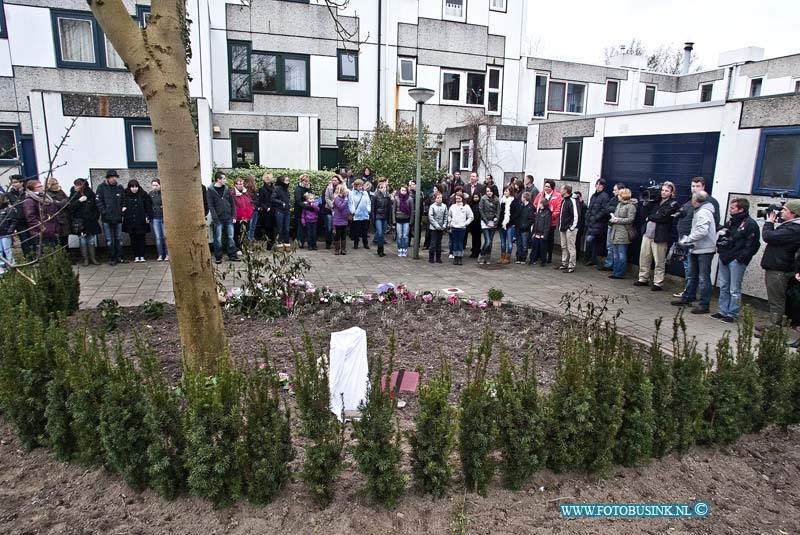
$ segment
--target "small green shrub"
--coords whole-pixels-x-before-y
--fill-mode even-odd
[[[674,387],[674,383],[671,366],[667,360],[662,350],[658,339],[660,330],[661,321],[659,318],[656,322],[656,333],[651,344],[649,352],[650,365],[648,374],[652,387],[653,428],[652,453],[655,457],[660,458],[667,454],[675,445],[675,415],[672,411]],[[672,325],[677,326],[677,318]]]
[[[753,320],[752,309],[748,306],[743,306],[738,327],[738,333],[736,349],[736,370],[738,389],[742,397],[743,411],[742,434],[756,431],[762,427],[764,422],[763,401],[763,386],[758,365],[756,361],[753,346]]]
[[[685,322],[681,316],[678,320],[678,328],[674,330],[673,343],[675,348],[672,368],[674,387],[671,407],[675,420],[675,447],[678,452],[683,453],[701,437],[703,426],[703,415],[708,405],[708,386],[705,378],[706,364],[703,356],[697,349],[697,341],[687,339]]]
[[[794,425],[800,423],[800,353],[792,352],[787,359],[784,373],[780,383],[775,407],[776,423],[785,429],[790,425]]]
[[[419,393],[419,410],[415,418],[415,425],[410,437],[412,466],[415,480],[422,490],[437,497],[443,496],[450,482],[453,469],[449,459],[455,445],[457,426],[457,410],[448,400],[452,385],[451,368],[446,358],[442,357],[440,374],[421,386]]]
[[[47,443],[57,458],[62,461],[71,461],[75,452],[75,438],[72,428],[72,421],[68,406],[68,401],[71,393],[65,370],[72,365],[67,361],[69,352],[65,350],[56,354],[56,362],[51,379],[47,387],[47,403],[45,412],[46,420]]]
[[[772,422],[777,421],[778,411],[777,402],[779,398],[781,387],[787,364],[788,351],[786,330],[780,326],[773,326],[763,330],[760,341],[757,362],[762,382],[763,402],[763,412],[765,420]]]
[[[401,437],[398,423],[393,415],[396,402],[390,381],[393,370],[396,347],[395,334],[391,333],[389,341],[389,359],[384,382],[383,357],[379,352],[370,357],[369,380],[366,400],[359,405],[361,416],[359,420],[353,422],[355,436],[358,442],[353,452],[359,468],[367,480],[367,494],[374,500],[392,509],[405,488],[406,479],[400,467],[402,455],[400,444]]]
[[[335,483],[342,469],[344,441],[344,427],[330,410],[329,375],[329,357],[324,354],[318,357],[312,346],[310,336],[305,332],[303,352],[294,351],[295,376],[295,393],[300,412],[302,433],[308,442],[305,447],[305,458],[301,476],[314,500],[324,506],[329,505],[335,494]]]
[[[229,505],[240,498],[242,491],[241,448],[239,440],[241,428],[241,407],[240,398],[242,375],[232,367],[229,356],[225,355],[219,362],[217,375],[209,377],[189,372],[184,375],[184,387],[186,398],[186,407],[184,415],[185,445],[183,460],[187,473],[188,489],[193,495],[209,499],[217,506]]]
[[[149,299],[140,305],[139,309],[145,317],[150,320],[156,320],[160,319],[163,315],[164,311],[164,303],[162,302],[151,299]]]
[[[488,300],[493,301],[500,301],[504,298],[504,293],[502,290],[492,287],[487,292],[487,296]]]
[[[494,335],[490,329],[486,328],[483,334],[482,341],[477,352],[471,349],[466,358],[467,378],[460,399],[460,432],[459,449],[465,485],[468,490],[484,495],[495,470],[495,461],[492,456],[497,434],[496,417],[496,402],[492,397],[486,376],[488,364],[491,359]]]
[[[621,359],[621,367],[623,378],[623,396],[622,419],[615,444],[614,459],[616,463],[628,466],[635,466],[651,456],[655,423],[653,405],[653,388],[644,362],[641,356],[634,352],[630,344],[626,344]]]
[[[185,444],[181,418],[181,391],[171,388],[163,376],[159,361],[152,349],[140,338],[136,338],[135,344],[140,363],[146,402],[145,407],[145,422],[148,438],[147,453],[147,476],[151,487],[160,495],[168,499],[173,499],[184,486],[186,477],[182,460]]]
[[[509,362],[508,354],[504,352],[501,357],[500,369],[497,380],[497,415],[499,444],[502,455],[502,469],[507,485],[513,490],[517,490],[538,470],[544,465],[545,450],[544,443],[544,419],[541,400],[538,391],[536,372],[532,361],[531,348],[524,355],[521,369],[517,369]]]
[[[274,371],[269,364],[265,353],[262,365],[250,373],[246,379],[244,405],[243,445],[245,453],[243,460],[243,477],[248,498],[253,504],[265,504],[271,501],[290,478],[289,462],[295,457],[291,439],[288,407],[281,408],[279,393],[280,386]]]
[[[252,175],[256,180],[257,186],[261,187],[262,182],[261,177],[267,172],[272,173],[276,180],[283,175],[289,175],[289,192],[293,192],[295,187],[299,184],[299,177],[305,174],[309,177],[312,192],[321,196],[330,181],[330,177],[339,171],[333,170],[310,170],[270,168],[254,165],[252,165],[248,168],[238,168],[225,170],[228,186],[233,188],[235,179],[247,177],[245,176]]]
[[[701,441],[708,444],[728,444],[734,441],[745,432],[747,423],[743,396],[739,384],[739,374],[733,356],[728,333],[718,341],[716,353],[716,369],[712,371],[709,361],[707,378],[709,403],[704,413],[705,427]]]
[[[104,386],[100,416],[99,437],[104,449],[108,466],[120,473],[127,484],[137,491],[142,491],[148,483],[147,470],[148,466],[147,451],[150,438],[145,420],[147,411],[145,394],[141,376],[130,359],[123,352],[121,344],[118,342],[115,353],[115,362],[109,371],[107,380]]]
[[[617,435],[623,420],[623,400],[624,393],[622,372],[618,354],[625,352],[625,343],[617,333],[616,326],[613,322],[603,322],[602,326],[595,323],[589,346],[592,355],[590,361],[594,392],[593,391],[594,406],[592,412],[592,428],[589,453],[585,461],[588,471],[604,471],[612,464]]]
[[[118,320],[121,315],[121,311],[118,302],[113,299],[104,299],[98,304],[97,309],[100,314],[103,328],[108,332],[110,332],[116,329]]]

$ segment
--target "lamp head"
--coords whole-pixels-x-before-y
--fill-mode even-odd
[[[416,87],[409,90],[408,93],[418,104],[423,104],[429,100],[434,94],[434,90],[420,87]]]

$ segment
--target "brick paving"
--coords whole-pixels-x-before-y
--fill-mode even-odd
[[[611,309],[621,308],[623,313],[618,323],[622,331],[635,339],[650,340],[655,332],[654,321],[660,317],[664,318],[663,336],[671,335],[671,321],[678,308],[670,305],[672,294],[682,287],[682,279],[668,280],[664,292],[652,292],[648,287],[632,287],[635,276],[631,274],[623,281],[608,279],[608,274],[591,267],[578,266],[575,273],[566,274],[552,268],[512,264],[505,266],[479,266],[475,259],[464,258],[464,266],[453,266],[445,256],[443,264],[428,264],[426,251],[420,251],[422,259],[397,258],[393,244],[387,246],[387,257],[378,258],[376,248],[351,250],[343,257],[334,255],[332,251],[324,250],[324,244],[318,251],[297,250],[312,266],[307,278],[318,286],[326,285],[335,290],[374,290],[377,285],[385,282],[404,283],[414,290],[439,290],[457,286],[467,295],[480,299],[485,297],[487,289],[493,286],[503,290],[506,300],[553,312],[561,312],[560,299],[567,292],[588,288],[596,297],[627,295],[627,302],[618,301]],[[130,263],[112,267],[108,265],[77,267],[81,285],[81,308],[94,308],[102,299],[113,298],[122,306],[136,306],[149,299],[173,303],[172,280],[168,264],[151,260],[145,263]],[[726,330],[730,330],[735,338],[736,328],[705,315],[691,315],[687,311],[686,318],[689,334],[713,347]],[[767,320],[764,312],[756,311],[756,322]],[[228,278],[227,286],[236,285],[235,279]],[[715,298],[711,306],[712,312],[717,311]]]

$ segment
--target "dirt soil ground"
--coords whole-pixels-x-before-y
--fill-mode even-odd
[[[785,432],[772,428],[743,438],[725,450],[694,448],[681,458],[674,454],[635,469],[614,468],[603,477],[578,473],[556,474],[546,470],[536,474],[521,492],[507,491],[498,475],[485,498],[466,492],[457,478],[446,498],[434,500],[411,487],[392,512],[373,505],[364,494],[364,482],[350,454],[333,503],[323,510],[312,504],[300,481],[292,481],[274,502],[265,507],[254,507],[244,501],[228,509],[215,510],[209,502],[186,495],[168,503],[149,491],[137,495],[116,475],[105,470],[60,463],[44,448],[25,454],[5,422],[0,417],[0,534],[66,533],[162,534],[327,533],[331,534],[370,533],[504,533],[683,534],[800,533],[800,429]],[[529,342],[536,348],[538,381],[545,390],[552,382],[560,319],[514,306],[483,311],[440,304],[332,305],[295,318],[272,321],[229,315],[225,318],[233,354],[239,361],[257,358],[265,346],[276,369],[292,373],[292,345],[300,347],[304,325],[313,336],[358,325],[368,331],[370,351],[386,347],[390,331],[395,330],[398,340],[397,365],[407,369],[422,368],[424,374],[436,373],[441,353],[453,363],[454,400],[466,374],[462,356],[479,341],[484,324],[490,324],[513,359],[519,359]],[[709,502],[710,512],[706,518],[676,519],[562,519],[558,503],[690,503],[697,500]],[[117,332],[128,339],[134,332],[146,333],[161,356],[166,374],[177,383],[181,374],[177,324],[173,307],[167,306],[162,320],[147,321],[137,309],[124,309]],[[416,407],[414,394],[401,396],[409,404],[398,412],[402,428],[410,429]],[[80,313],[94,323],[100,321],[93,310]],[[299,448],[294,468],[299,469],[303,454]]]

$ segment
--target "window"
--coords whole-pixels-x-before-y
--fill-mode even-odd
[[[767,194],[774,192],[787,190],[793,194],[800,194],[800,128],[780,128],[776,129],[766,129],[762,131],[756,165],[753,192]]]
[[[703,84],[700,89],[700,102],[710,102],[712,99],[713,88],[713,84]]]
[[[605,104],[618,104],[619,92],[619,80],[608,80],[606,84],[606,89]]]
[[[751,79],[749,97],[757,97],[761,95],[761,92],[763,80],[762,78]]]
[[[358,51],[337,50],[338,70],[338,80],[343,81],[358,81]]]
[[[484,73],[471,73],[467,73],[467,84],[466,103],[470,105],[484,105],[484,94],[486,77]]]
[[[58,67],[124,70],[125,66],[122,60],[101,30],[91,13],[76,11],[69,11],[51,10],[57,62]]]
[[[156,159],[156,149],[153,131],[152,127],[148,119],[125,119],[125,127],[126,145],[129,168],[154,168],[157,166]]]
[[[507,12],[507,0],[490,0],[490,10],[492,11]]]
[[[19,156],[17,141],[17,128],[5,126],[0,126],[0,161],[7,163],[18,160]]]
[[[450,174],[454,174],[456,171],[460,171],[461,153],[460,149],[450,149],[449,154],[449,165],[448,169]]]
[[[548,77],[544,75],[537,75],[535,79],[534,111],[534,117],[544,117],[546,111],[547,95]]]
[[[232,160],[233,166],[237,168],[248,167],[254,164],[259,165],[259,153],[258,132],[231,132],[231,139],[233,156]]]
[[[584,113],[584,108],[585,92],[586,86],[582,84],[574,84],[570,83],[567,87],[567,98],[566,111],[570,113]]]
[[[150,6],[138,5],[136,7],[137,17],[136,17],[140,27],[142,28],[146,28],[149,21],[151,10]]]
[[[644,106],[652,107],[655,103],[656,87],[655,85],[646,85],[645,88],[644,102]]]
[[[252,101],[252,93],[271,93],[309,96],[310,63],[308,55],[286,54],[252,51],[250,42],[234,41],[229,41],[230,100],[235,101]]]
[[[5,15],[3,6],[4,2],[3,0],[0,0],[0,38],[7,38],[8,36]]]
[[[794,88],[793,92],[796,93],[800,93],[800,79],[794,81]]]
[[[582,148],[582,138],[573,139],[565,138],[563,147],[562,176],[562,180],[579,180],[580,176],[580,172]]]
[[[350,159],[347,155],[352,155],[354,150],[354,146],[357,145],[357,141],[349,138],[343,139],[337,139],[338,155],[338,162],[340,167],[346,167],[350,165]]]
[[[404,57],[398,57],[398,85],[409,85],[413,86],[416,85],[416,58]]]
[[[460,170],[465,171],[469,171],[472,167],[472,158],[471,151],[472,141],[460,141]]]
[[[460,94],[461,78],[462,74],[459,72],[452,72],[442,71],[442,83],[441,98],[442,100],[458,102],[460,101]]]
[[[460,22],[466,22],[466,0],[443,0],[443,19]]]
[[[502,98],[502,69],[498,67],[488,67],[487,92],[487,114],[501,114]]]
[[[580,114],[584,113],[586,89],[586,85],[582,84],[567,82],[558,82],[550,81],[547,96],[547,111],[558,112],[576,113]]]

